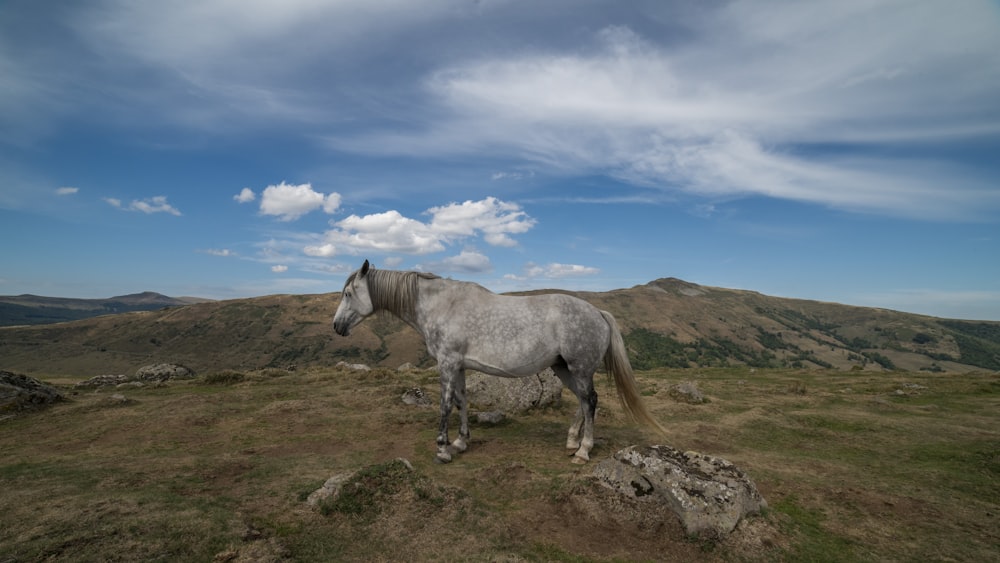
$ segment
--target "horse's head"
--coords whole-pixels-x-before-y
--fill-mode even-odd
[[[349,335],[350,331],[363,320],[374,312],[374,307],[369,292],[367,276],[371,267],[366,259],[361,268],[349,276],[342,291],[340,303],[333,320],[333,326],[336,333],[343,336]]]

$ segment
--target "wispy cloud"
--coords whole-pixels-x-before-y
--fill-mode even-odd
[[[607,27],[595,34],[593,50],[569,52],[523,51],[513,56],[479,57],[437,69],[426,79],[426,90],[439,107],[434,120],[420,130],[375,132],[333,142],[338,149],[429,156],[485,152],[514,154],[563,173],[605,173],[633,184],[713,198],[753,195],[807,202],[842,209],[930,219],[980,219],[1000,209],[1000,196],[992,180],[959,163],[929,161],[920,154],[908,157],[906,147],[1000,135],[1000,120],[992,109],[1000,83],[1000,35],[995,33],[996,11],[986,3],[968,2],[961,9],[925,2],[918,6],[888,0],[881,2],[843,2],[795,6],[768,2],[733,2],[720,10],[707,12],[684,44],[665,44],[623,25]],[[865,159],[800,149],[827,142],[869,152]],[[879,146],[898,146],[894,157],[880,156]],[[968,15],[977,10],[982,18],[971,24]],[[932,28],[936,41],[925,40]]]
[[[466,249],[461,251],[458,255],[447,257],[439,261],[427,262],[419,264],[416,269],[418,270],[434,272],[455,272],[469,274],[478,274],[487,273],[493,271],[493,265],[489,257],[475,250]]]
[[[75,187],[61,187],[56,189],[56,194],[62,196],[71,195],[75,194],[79,192],[79,188]]]
[[[134,211],[148,214],[161,213],[165,213],[177,216],[181,216],[181,212],[167,202],[166,196],[155,196],[155,197],[139,200],[133,200],[126,206],[120,199],[107,197],[103,200],[113,207],[126,211]]]
[[[505,274],[504,279],[516,281],[536,280],[537,279],[552,280],[570,277],[589,276],[599,274],[600,270],[598,268],[575,264],[551,263],[540,265],[533,262],[529,262],[523,266],[522,275],[512,274]]]
[[[912,312],[916,311],[936,316],[967,319],[1000,319],[1000,291],[990,290],[957,290],[923,289],[915,288],[881,292],[876,292],[845,296],[844,301],[860,305]]]

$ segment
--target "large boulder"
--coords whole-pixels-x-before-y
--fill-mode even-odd
[[[501,411],[508,414],[519,413],[535,408],[558,404],[561,399],[562,383],[549,368],[535,375],[519,378],[498,377],[477,372],[469,372],[466,380],[467,398],[471,404],[485,410]]]
[[[688,534],[711,538],[724,538],[733,530],[744,516],[759,512],[767,506],[752,480],[741,470],[726,460],[694,452],[682,452],[669,446],[658,445],[649,447],[631,446],[619,451],[612,458],[601,461],[594,468],[593,475],[600,484],[640,503],[652,503],[657,506],[666,505],[678,516]]]
[[[164,381],[172,379],[193,379],[195,376],[195,372],[183,365],[167,363],[153,364],[139,368],[136,373],[136,379],[147,381]]]
[[[63,399],[63,395],[55,388],[31,377],[6,371],[0,371],[0,415],[40,408]]]

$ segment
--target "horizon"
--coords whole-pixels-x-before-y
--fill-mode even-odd
[[[478,283],[496,292],[535,290],[612,291],[670,276],[707,286],[957,319],[1000,321],[1000,110],[1000,5],[990,1],[826,0],[799,5],[767,0],[734,0],[708,4],[671,1],[438,2],[347,1],[232,4],[221,0],[135,5],[115,0],[80,3],[15,2],[0,9],[0,61],[6,77],[0,104],[0,237],[0,293],[101,299],[155,286],[157,293],[220,300],[282,294],[335,292],[366,257],[382,268],[426,271]]]
[[[661,280],[673,280],[706,288],[750,292],[778,299],[812,301],[850,307],[856,307],[890,311],[907,314],[928,316],[941,319],[974,322],[1000,322],[1000,320],[975,318],[955,317],[945,317],[873,305],[857,305],[826,300],[767,294],[748,288],[738,288],[711,286],[674,277],[667,276],[654,279],[627,287],[622,287],[593,292],[603,293],[631,289],[648,285]],[[154,294],[166,298],[178,300],[191,299],[200,302],[214,302],[263,298],[280,295],[312,295],[339,294],[341,289],[329,291],[305,293],[274,293],[221,298],[217,299],[194,295],[172,295],[153,290],[138,291],[102,297],[72,297],[52,295],[25,294],[9,295],[0,295],[0,299],[25,296],[52,299],[111,300],[118,298],[149,294]],[[592,292],[591,290],[577,290],[555,287],[543,287],[527,290],[515,290],[501,293],[514,293],[524,291],[567,291]],[[192,302],[184,305],[194,305],[198,302]],[[452,279],[450,276],[442,276]]]

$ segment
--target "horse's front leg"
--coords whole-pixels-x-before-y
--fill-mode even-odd
[[[436,461],[447,463],[451,461],[455,452],[462,452],[466,450],[469,437],[467,406],[465,394],[465,374],[463,369],[445,364],[439,363],[441,391],[439,433],[436,440],[437,448]],[[452,444],[449,443],[449,419],[453,404],[458,405],[461,422],[459,438]]]

